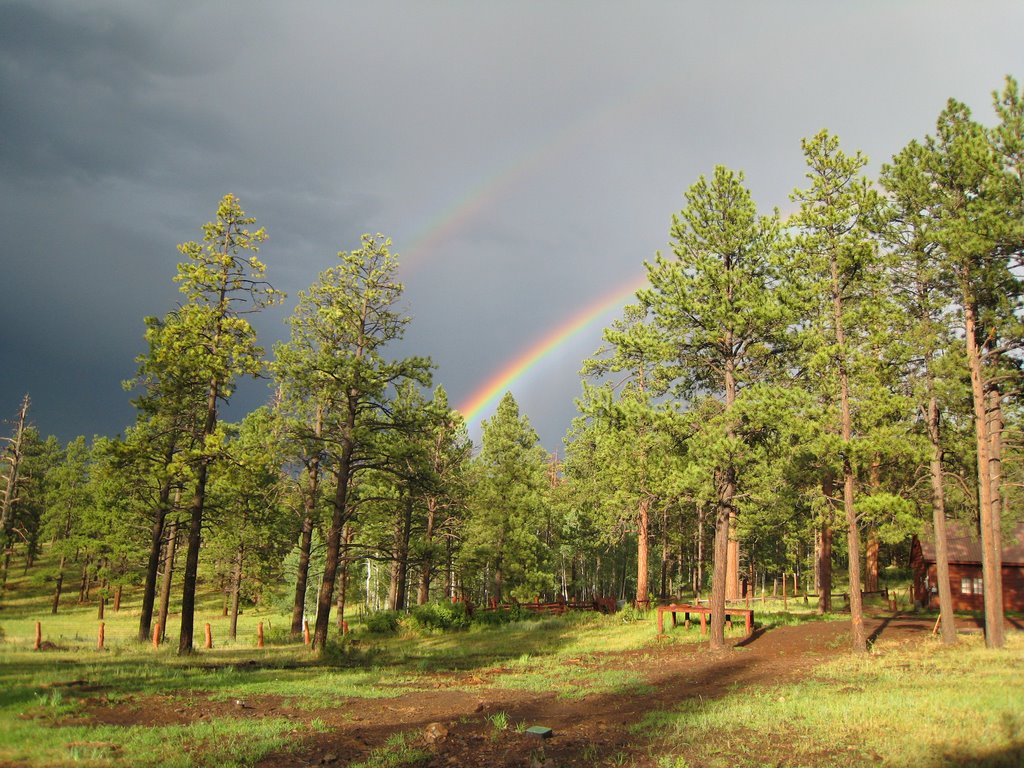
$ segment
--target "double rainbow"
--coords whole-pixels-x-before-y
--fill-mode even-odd
[[[494,407],[501,396],[514,385],[583,331],[607,314],[625,304],[646,282],[646,273],[602,296],[574,314],[553,331],[536,341],[486,381],[457,408],[468,423],[474,422]]]
[[[615,102],[585,119],[571,124],[535,148],[501,168],[433,218],[406,250],[413,258],[405,263],[415,268],[427,256],[480,212],[499,200],[511,187],[537,170],[548,166],[579,140],[579,136],[604,128],[616,129],[634,119],[646,106],[657,104],[677,87],[676,80],[651,84],[634,92],[630,98]],[[458,408],[468,423],[472,423],[491,410],[503,394],[595,322],[626,303],[646,282],[646,274],[621,284],[574,313],[555,329],[534,342],[480,385]]]

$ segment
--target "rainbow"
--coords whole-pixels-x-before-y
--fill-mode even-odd
[[[602,130],[616,130],[622,123],[624,118],[632,119],[648,105],[659,103],[676,89],[677,79],[664,82],[655,82],[634,92],[629,98],[609,104],[585,118],[569,123],[544,141],[495,170],[433,216],[425,226],[419,227],[402,250],[401,264],[405,270],[414,270],[423,263],[426,257],[467,224],[475,215],[500,199],[518,183],[537,171],[554,163],[579,142],[581,136],[597,134]]]
[[[647,281],[646,273],[599,298],[575,313],[549,334],[535,342],[491,377],[473,393],[457,409],[469,425],[495,406],[499,398],[514,385],[548,358],[561,347],[601,317],[626,303]]]
[[[619,128],[624,117],[632,119],[648,105],[658,103],[676,88],[676,80],[651,84],[634,92],[629,98],[613,103],[583,119],[569,124],[537,147],[499,168],[437,214],[411,238],[401,261],[403,268],[414,270],[425,261],[426,257],[457,232],[479,212],[489,207],[518,183],[536,171],[554,162],[579,141],[580,135]],[[492,376],[458,408],[468,423],[474,422],[509,388],[595,321],[626,302],[646,282],[646,274],[620,286],[578,311],[552,332],[538,340]]]

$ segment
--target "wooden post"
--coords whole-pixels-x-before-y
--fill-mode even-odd
[[[264,626],[262,621],[258,623],[257,642],[257,648],[264,648]]]
[[[342,633],[343,635],[347,635],[349,631],[349,627],[348,626],[347,621],[343,621],[342,624]]]
[[[97,650],[104,650],[105,632],[105,622],[100,622],[99,627],[98,633]]]
[[[37,621],[35,624],[35,635],[34,650],[38,651],[41,649],[42,639],[41,622]]]
[[[205,643],[204,647],[207,649],[213,649],[212,635],[212,631],[210,623],[205,623]]]
[[[308,620],[303,620],[303,637],[305,646],[310,644],[310,634]]]
[[[161,634],[161,626],[159,622],[156,622],[153,627],[152,640],[152,644],[154,649],[158,649],[160,644]]]

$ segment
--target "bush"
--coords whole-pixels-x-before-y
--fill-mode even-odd
[[[399,614],[395,611],[381,611],[367,614],[365,618],[365,624],[368,631],[372,633],[381,634],[393,634],[398,630],[399,624]]]
[[[526,610],[516,603],[509,608],[503,608],[495,610],[477,610],[472,617],[473,623],[484,626],[499,626],[522,620],[541,618],[541,615]]]
[[[623,623],[646,622],[650,620],[653,615],[653,611],[636,607],[633,605],[627,605],[619,611],[616,615]]]
[[[414,625],[427,630],[466,629],[471,623],[464,603],[441,603],[430,603],[413,608],[411,615]]]

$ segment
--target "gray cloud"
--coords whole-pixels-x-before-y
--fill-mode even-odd
[[[566,2],[557,4],[260,2],[128,4],[106,0],[73,3],[0,2],[0,281],[0,417],[14,412],[23,391],[33,393],[39,427],[62,436],[119,432],[133,416],[118,382],[130,374],[141,345],[142,316],[165,313],[178,298],[172,281],[178,242],[198,237],[223,193],[235,192],[271,235],[262,253],[275,283],[294,295],[369,230],[391,235],[406,261],[402,271],[414,324],[400,350],[434,355],[440,381],[458,403],[533,342],[635,274],[667,240],[669,217],[696,176],[720,162],[743,170],[761,205],[783,207],[804,176],[798,140],[826,125],[879,164],[911,138],[928,132],[948,96],[961,97],[985,116],[990,92],[1024,63],[1017,37],[1024,15],[1018,3],[733,4],[659,3]],[[593,326],[518,383],[514,392],[549,448],[557,447],[572,415],[580,359],[598,346],[601,327]],[[258,320],[265,345],[282,336],[288,306]],[[264,383],[241,388],[236,412],[264,399]]]

